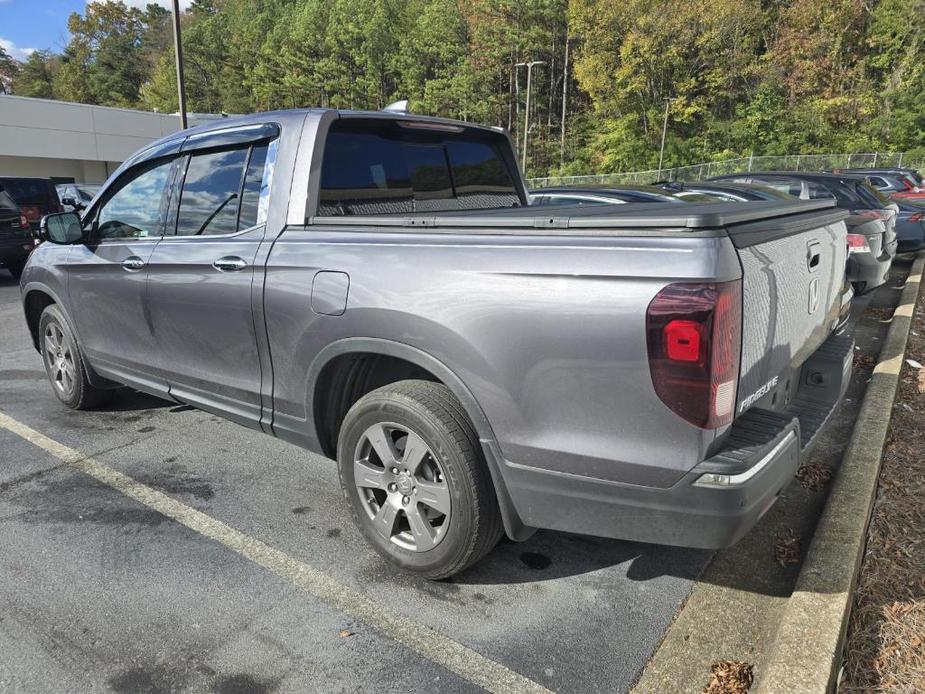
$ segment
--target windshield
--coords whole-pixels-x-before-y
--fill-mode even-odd
[[[91,201],[99,189],[99,186],[91,185],[76,185],[75,187],[82,201],[88,202]]]

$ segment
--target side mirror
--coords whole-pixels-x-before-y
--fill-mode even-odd
[[[83,234],[80,216],[73,212],[66,212],[47,215],[43,217],[40,223],[40,239],[56,244],[71,244],[81,240]]]

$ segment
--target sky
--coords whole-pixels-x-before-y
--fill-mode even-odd
[[[25,60],[33,50],[44,49],[60,52],[68,42],[67,19],[72,12],[83,12],[87,3],[86,0],[0,0],[0,45],[11,55],[18,60]],[[143,7],[149,2],[155,2],[165,7],[172,6],[172,0],[123,0],[127,5]],[[181,0],[180,5],[184,9],[190,4],[190,0]]]

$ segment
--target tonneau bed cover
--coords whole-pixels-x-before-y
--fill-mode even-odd
[[[571,206],[528,206],[512,208],[457,210],[411,214],[406,213],[374,215],[315,216],[308,223],[326,225],[454,228],[524,228],[553,230],[672,229],[702,230],[725,229],[732,231],[738,226],[750,232],[767,231],[785,221],[791,224],[822,226],[844,219],[848,213],[835,208],[832,200],[765,201],[700,203],[633,203],[617,205]]]

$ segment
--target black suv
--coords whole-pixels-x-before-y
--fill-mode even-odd
[[[13,199],[7,192],[0,190],[0,262],[18,279],[28,256],[33,246],[29,223]]]
[[[14,276],[18,278],[29,254],[34,245],[32,232],[37,232],[42,216],[63,211],[53,181],[49,179],[29,177],[0,177],[0,192],[3,196],[3,210],[0,214],[7,222],[0,221],[0,260]]]

